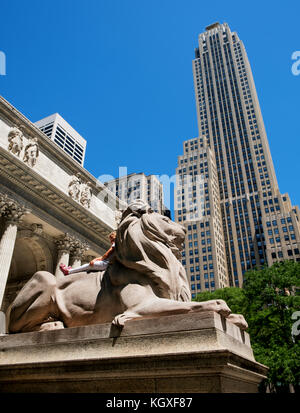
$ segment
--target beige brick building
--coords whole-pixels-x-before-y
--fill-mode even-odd
[[[223,233],[217,172],[214,154],[208,146],[205,138],[196,138],[184,142],[184,154],[178,157],[178,167],[176,171],[177,180],[175,194],[175,221],[185,225],[187,232],[182,262],[186,269],[191,282],[192,297],[198,292],[222,288],[228,285],[227,265],[225,259],[225,249]]]
[[[149,175],[147,176],[143,173],[132,173],[109,181],[105,183],[105,186],[122,201],[128,204],[136,199],[140,199],[149,204],[153,210],[160,213],[164,213],[163,196],[163,186],[156,175]]]
[[[242,286],[244,273],[249,269],[286,259],[300,260],[299,249],[299,208],[292,206],[287,194],[281,195],[279,190],[267,137],[251,69],[244,45],[236,33],[231,31],[227,24],[216,23],[207,27],[204,33],[200,33],[193,63],[193,71],[199,136],[206,138],[207,144],[214,155],[219,192],[220,207],[229,286]],[[180,208],[175,218],[183,217],[183,212]],[[185,225],[190,226],[186,215]],[[192,276],[190,272],[187,264],[188,275]],[[191,171],[186,170],[186,175]]]

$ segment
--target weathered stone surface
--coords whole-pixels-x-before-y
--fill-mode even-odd
[[[183,315],[175,315],[158,318],[127,321],[123,330],[111,324],[95,325],[48,331],[24,333],[0,337],[0,390],[8,392],[140,392],[256,392],[259,383],[266,373],[266,368],[254,360],[248,334],[215,312],[205,312]]]
[[[88,274],[84,272],[69,275],[60,279],[45,271],[36,272],[28,283],[24,286],[10,307],[9,333],[17,333],[35,331],[49,321],[61,321],[66,328],[109,322],[121,326],[130,320],[141,318],[160,317],[175,314],[209,311],[214,311],[226,317],[232,313],[223,299],[200,302],[192,302],[186,273],[179,259],[185,236],[185,230],[183,226],[172,221],[168,218],[152,211],[150,207],[142,201],[138,200],[127,206],[117,230],[115,256],[105,272]],[[238,323],[239,327],[246,329],[248,326],[242,314],[231,318],[231,323]]]

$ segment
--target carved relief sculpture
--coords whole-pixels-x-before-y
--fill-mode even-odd
[[[87,183],[82,185],[80,200],[81,204],[85,207],[90,209],[90,205],[92,196],[91,182],[87,182]]]
[[[41,224],[33,223],[32,225],[31,223],[31,228],[32,232],[36,235],[40,235],[39,236],[43,234],[43,225]]]
[[[80,198],[81,182],[80,178],[81,178],[80,174],[78,173],[72,177],[68,187],[68,193],[72,198],[73,199],[79,202]]]
[[[38,140],[37,138],[31,138],[28,144],[26,145],[23,160],[28,165],[32,167],[34,167],[36,163],[37,159],[39,155],[39,151]]]
[[[71,235],[67,233],[65,233],[65,234],[58,237],[55,241],[56,246],[59,251],[65,251],[70,252],[70,251],[73,247],[75,240],[75,238]]]
[[[19,128],[13,127],[8,134],[8,143],[9,141],[8,149],[9,151],[18,156],[20,156],[20,154],[23,148],[23,134]]]

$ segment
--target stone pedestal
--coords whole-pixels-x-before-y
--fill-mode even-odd
[[[261,380],[266,376],[267,368],[254,360],[248,334],[213,312],[175,315],[127,322],[124,328],[120,329],[110,324],[103,324],[56,330],[0,336],[0,392],[58,392],[85,393],[89,392],[106,393],[222,393],[231,392],[256,393]]]

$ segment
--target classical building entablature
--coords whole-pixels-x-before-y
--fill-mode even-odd
[[[106,248],[107,244],[107,234],[116,227],[115,214],[117,209],[124,209],[125,205],[101,183],[80,165],[70,157],[33,124],[14,108],[4,99],[0,97],[0,168],[2,191],[19,196],[25,200],[29,207],[37,210],[44,211],[76,231],[82,232],[83,236],[89,236],[96,244]],[[17,142],[14,148],[14,138]]]

